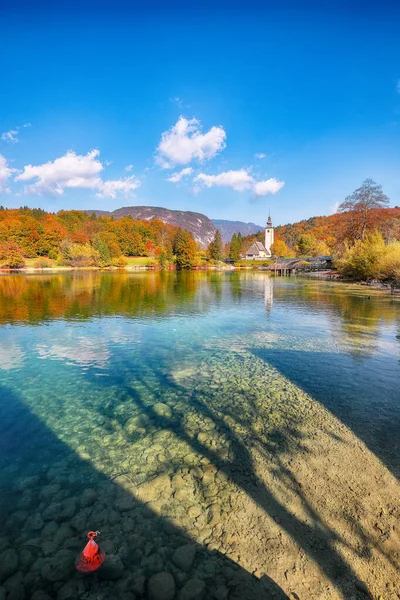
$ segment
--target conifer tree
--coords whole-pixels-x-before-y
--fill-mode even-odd
[[[221,234],[218,228],[215,232],[213,241],[209,244],[208,249],[208,254],[210,259],[217,261],[221,261],[223,258],[223,246]]]

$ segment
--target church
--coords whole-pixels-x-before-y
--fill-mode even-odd
[[[258,260],[267,259],[272,257],[272,253],[271,248],[273,244],[274,240],[274,229],[272,223],[271,216],[269,215],[265,230],[265,245],[261,242],[254,242],[246,252],[245,259],[248,260]]]

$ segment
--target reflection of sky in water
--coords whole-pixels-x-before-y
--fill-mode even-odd
[[[24,353],[20,347],[15,341],[9,340],[2,340],[2,342],[0,345],[0,369],[7,371],[20,368],[23,364],[24,358]]]

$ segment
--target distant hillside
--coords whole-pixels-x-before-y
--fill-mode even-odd
[[[233,233],[240,233],[244,236],[255,234],[263,230],[264,228],[258,225],[251,222],[247,223],[239,221],[235,221],[215,219],[211,219],[214,226],[220,230],[222,236],[223,242],[227,242],[231,240]]]
[[[317,216],[297,222],[275,227],[275,240],[283,240],[289,248],[294,250],[300,236],[311,236],[315,239],[317,243],[323,243],[327,246],[326,251],[333,252],[342,248],[348,225],[348,214],[334,214],[329,216]],[[400,239],[400,207],[376,209],[370,211],[370,216],[368,226],[368,230],[378,229],[382,234],[386,240],[393,239]],[[262,234],[258,233],[254,235],[249,235],[245,241],[246,246],[256,239],[262,242]]]
[[[129,215],[136,219],[146,220],[159,219],[165,223],[178,226],[192,232],[195,240],[203,246],[207,246],[212,240],[214,236],[215,228],[213,224],[209,218],[203,214],[189,211],[185,211],[173,210],[159,207],[141,206],[133,206],[129,207],[123,207],[112,212],[104,211],[95,209],[84,211],[89,214],[95,214],[98,216],[112,215],[116,219]]]

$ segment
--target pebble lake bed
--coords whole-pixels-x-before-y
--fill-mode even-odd
[[[346,284],[300,278],[275,278],[264,272],[214,272],[116,273],[100,272],[0,276],[0,600],[146,599],[151,600],[337,600],[398,600],[400,596],[400,297]],[[91,530],[100,532],[98,543],[107,556],[103,565],[93,573],[83,575],[74,566]]]

